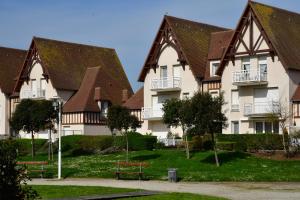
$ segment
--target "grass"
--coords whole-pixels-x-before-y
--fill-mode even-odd
[[[144,170],[146,178],[158,180],[167,180],[167,168],[177,168],[180,180],[187,181],[300,181],[300,173],[299,171],[300,161],[278,161],[260,158],[245,153],[231,152],[223,152],[219,153],[221,167],[215,167],[213,152],[194,152],[188,161],[185,157],[185,152],[178,150],[155,150],[153,151],[140,151],[130,152],[130,161],[135,162],[146,162],[151,165]],[[114,175],[116,168],[115,162],[125,160],[125,152],[105,155],[70,156],[70,154],[64,153],[62,160],[63,164],[62,169],[62,173],[63,177],[88,177],[115,178]],[[47,166],[49,172],[47,176],[56,176],[57,170],[57,162]],[[34,160],[47,160],[47,154],[40,154]],[[19,160],[32,160],[31,155],[20,157]],[[138,178],[130,176],[132,178]]]
[[[116,188],[106,187],[86,186],[59,186],[53,185],[55,186],[39,185],[32,185],[32,188],[37,191],[41,198],[44,199],[62,198],[71,197],[87,196],[94,195],[101,195],[110,194],[123,193],[136,191],[137,190],[130,189]]]
[[[107,187],[85,186],[59,186],[51,185],[53,186],[39,185],[33,185],[32,187],[36,190],[42,199],[65,198],[85,196],[101,195],[110,194],[123,193],[137,191],[132,189],[114,188]],[[128,198],[124,198],[124,199],[148,200],[167,200],[169,199],[178,200],[225,200],[225,198],[214,197],[210,196],[199,195],[184,193],[166,193],[150,196],[142,197]]]

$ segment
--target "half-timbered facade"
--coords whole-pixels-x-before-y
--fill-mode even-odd
[[[223,130],[223,133],[277,133],[281,132],[278,122],[269,119],[269,113],[278,112],[279,108],[284,108],[289,113],[294,112],[294,119],[288,121],[289,128],[298,122],[298,96],[294,94],[300,81],[300,36],[298,31],[300,28],[300,15],[295,13],[258,3],[249,1],[241,18],[222,57],[220,65],[217,71],[218,75],[222,76],[221,83],[224,94],[224,98],[227,103],[223,108],[228,119],[229,127]],[[294,105],[292,102],[294,95]]]
[[[143,126],[143,132],[150,132],[158,137],[165,138],[168,132],[175,134],[182,135],[182,131],[180,127],[176,128],[172,127],[168,128],[162,121],[163,112],[162,111],[162,106],[165,100],[172,98],[178,98],[182,99],[191,97],[195,92],[209,89],[213,92],[219,92],[220,86],[220,78],[216,75],[206,74],[210,69],[210,64],[207,60],[210,44],[211,34],[215,32],[228,30],[227,29],[177,18],[169,16],[165,16],[162,22],[139,77],[139,81],[144,83],[144,107],[142,108]]]
[[[104,117],[106,116],[108,106],[112,104],[123,104],[122,96],[126,93],[125,97],[129,97],[133,94],[132,89],[121,64],[114,49],[71,43],[34,37],[31,44],[26,58],[17,77],[17,81],[14,88],[14,93],[11,102],[12,113],[17,103],[23,99],[45,99],[50,100],[57,97],[63,101],[62,129],[64,135],[77,134],[97,135],[102,134],[111,134],[105,123]],[[36,137],[45,138],[49,137],[47,131],[40,131]],[[20,133],[22,137],[26,137],[26,134]]]

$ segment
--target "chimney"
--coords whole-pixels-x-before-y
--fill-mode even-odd
[[[123,89],[122,92],[122,103],[125,103],[128,99],[128,90],[127,89]]]
[[[101,99],[101,87],[97,87],[95,88],[94,99],[96,101],[100,101]]]

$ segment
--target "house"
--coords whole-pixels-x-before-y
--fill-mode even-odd
[[[191,21],[170,16],[164,16],[163,20],[142,69],[138,80],[144,83],[144,106],[142,110],[143,123],[142,132],[147,133],[151,133],[161,138],[166,138],[169,131],[170,133],[182,135],[182,129],[173,127],[168,128],[162,121],[163,112],[162,111],[162,105],[166,99],[174,98],[178,98],[182,99],[191,97],[195,92],[202,91],[209,91],[214,95],[218,95],[220,88],[220,84],[221,80],[219,76],[215,76],[219,61],[222,55],[222,49],[227,43],[222,41],[228,38],[228,29]],[[211,38],[218,46],[211,47]],[[213,35],[217,32],[222,32],[221,34]],[[208,55],[211,50],[210,59],[208,59]]]
[[[300,14],[258,3],[249,0],[247,5],[230,40],[229,44],[226,48],[221,60],[220,66],[216,73],[221,76],[222,91],[224,91],[224,98],[227,104],[222,108],[228,118],[229,126],[223,130],[223,133],[277,133],[281,132],[278,121],[269,121],[269,114],[276,112],[281,108],[294,116],[288,120],[288,127],[300,124],[299,115],[300,91],[299,87],[300,79]]]
[[[26,50],[15,49],[4,47],[0,47],[0,138],[8,136],[10,131],[9,121],[11,110],[14,108],[10,101],[10,97],[13,93],[15,82],[15,78],[17,77],[20,67],[23,63],[26,55]]]
[[[114,49],[93,46],[66,42],[42,38],[34,37],[32,41],[24,62],[21,66],[18,74],[11,98],[12,104],[14,108],[21,99],[45,99],[50,100],[54,98],[60,98],[63,102],[62,127],[63,135],[78,134],[96,135],[103,134],[111,134],[105,123],[104,117],[107,113],[108,106],[112,104],[123,104],[133,93],[132,89],[117,55]],[[48,131],[42,131],[35,137],[42,138],[48,138]],[[22,138],[27,134],[21,133]]]

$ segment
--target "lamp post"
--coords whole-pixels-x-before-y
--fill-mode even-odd
[[[56,111],[58,108],[58,141],[59,145],[58,150],[58,179],[61,179],[61,164],[62,166],[61,157],[61,121],[62,111],[61,113],[62,102],[60,98],[59,97],[55,97],[54,99],[53,97],[53,105]]]

